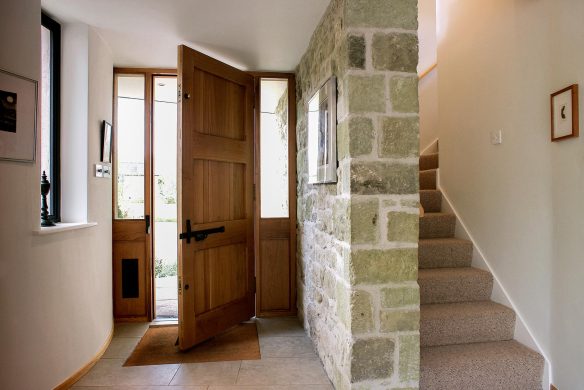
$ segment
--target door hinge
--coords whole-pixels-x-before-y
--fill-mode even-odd
[[[179,274],[177,278],[178,286],[178,294],[181,295],[182,293],[182,280],[180,275]]]
[[[182,95],[182,87],[181,83],[178,83],[177,88],[177,103],[181,103]]]
[[[257,281],[255,276],[254,275],[253,288],[253,293],[256,293],[257,289]]]

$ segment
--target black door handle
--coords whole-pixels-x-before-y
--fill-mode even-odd
[[[192,237],[197,241],[203,241],[211,234],[221,233],[225,232],[225,227],[223,226],[215,228],[206,229],[202,230],[194,231],[191,230],[191,225],[190,220],[186,220],[186,232],[181,233],[179,236],[180,239],[186,239],[189,244]]]

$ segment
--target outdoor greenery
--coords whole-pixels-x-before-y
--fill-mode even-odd
[[[163,260],[159,258],[155,258],[155,277],[158,278],[173,276],[177,276],[177,263],[168,264],[163,262]]]

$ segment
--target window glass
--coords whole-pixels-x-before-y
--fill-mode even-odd
[[[41,30],[41,83],[40,87],[41,109],[40,123],[41,137],[41,154],[40,158],[41,168],[41,173],[45,171],[48,178],[52,183],[51,166],[51,112],[52,108],[51,95],[51,31],[42,25]],[[52,190],[47,197],[47,202],[49,206],[49,214],[53,214],[52,205]]]
[[[288,80],[262,79],[261,84],[260,148],[261,214],[261,218],[289,218],[289,200],[288,131]]]
[[[144,107],[145,80],[143,75],[119,75],[117,79],[117,112],[116,141],[116,164],[117,180],[116,211],[115,215],[116,219],[144,219],[144,213],[144,125],[145,105]]]

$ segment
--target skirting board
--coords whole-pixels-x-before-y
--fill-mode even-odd
[[[114,332],[114,326],[112,323],[112,328],[108,337],[105,342],[95,356],[91,360],[63,382],[59,385],[54,388],[54,390],[66,390],[70,388],[83,376],[96,364],[106,351],[110,344],[113,338]]]
[[[548,388],[552,381],[550,360],[544,352],[527,325],[523,317],[506,290],[501,283],[495,272],[475,239],[461,217],[459,213],[453,205],[451,200],[444,188],[440,184],[440,168],[437,171],[437,189],[441,191],[443,200],[442,205],[443,212],[450,212],[454,214],[456,218],[455,236],[461,238],[471,241],[473,245],[473,251],[472,266],[489,271],[492,275],[494,280],[493,289],[491,299],[496,302],[512,308],[515,312],[516,316],[516,322],[514,335],[514,339],[539,352],[545,358],[544,374],[542,379],[543,389]]]
[[[436,138],[427,146],[422,149],[420,153],[420,155],[424,155],[429,154],[436,153],[438,152],[439,144],[439,138]]]

